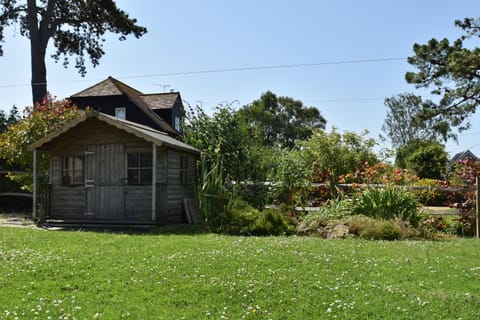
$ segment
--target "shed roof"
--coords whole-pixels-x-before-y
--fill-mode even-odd
[[[65,133],[73,129],[78,125],[92,118],[95,118],[119,129],[134,135],[149,142],[153,143],[158,146],[166,146],[187,152],[199,154],[201,151],[162,132],[158,131],[146,126],[133,122],[121,119],[95,111],[90,111],[84,113],[78,118],[68,123],[63,127],[56,131],[30,145],[28,150],[41,149],[46,144],[59,137]]]

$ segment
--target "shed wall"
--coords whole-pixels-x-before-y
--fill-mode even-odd
[[[167,186],[168,200],[168,218],[167,223],[183,223],[187,221],[183,204],[183,199],[194,199],[195,197],[194,183],[195,175],[195,167],[196,157],[190,154],[169,149],[168,152],[168,170],[167,174],[168,182]],[[188,161],[189,183],[185,184],[181,184],[181,177],[180,173],[181,165],[181,156],[188,157]]]
[[[124,150],[125,165],[122,171],[117,165],[117,176],[120,180],[127,176],[127,154],[135,152],[146,153],[152,153],[152,143],[109,125],[95,118],[91,118],[65,133],[43,145],[42,149],[50,152],[51,156],[50,189],[50,212],[48,216],[50,219],[95,221],[95,216],[87,214],[87,190],[84,185],[67,186],[62,184],[62,156],[77,156],[84,157],[84,164],[88,164],[86,150],[98,150],[93,146],[122,145],[120,149],[114,150]],[[162,224],[177,223],[182,223],[187,221],[183,204],[184,199],[195,199],[195,193],[194,187],[195,175],[196,155],[162,146],[157,148],[156,171],[156,223]],[[117,184],[115,188],[123,188],[123,196],[108,201],[123,201],[123,214],[116,213],[111,219],[133,222],[152,222],[152,184],[139,185]],[[182,157],[188,158],[188,183],[182,183],[181,175]],[[109,216],[99,215],[105,220],[109,220]],[[108,162],[106,158],[101,161]],[[103,195],[108,196],[108,191]],[[83,170],[85,175],[87,170]]]

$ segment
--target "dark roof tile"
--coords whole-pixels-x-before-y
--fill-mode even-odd
[[[127,91],[133,94],[139,95],[143,94],[141,92],[109,76],[107,79],[96,84],[71,96],[74,97],[79,97],[102,96],[123,95],[125,91]]]
[[[141,97],[150,95],[144,95],[139,91],[112,77],[108,77],[107,79],[92,86],[78,93],[71,96],[72,98],[87,97],[109,96],[116,95],[124,95],[126,96],[164,131],[177,136],[179,133],[169,124],[152,110],[153,108]]]
[[[140,95],[140,96],[143,101],[152,109],[171,109],[180,95],[178,92],[173,92],[171,93],[150,94]]]

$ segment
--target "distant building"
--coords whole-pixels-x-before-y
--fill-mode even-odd
[[[184,109],[181,97],[179,92],[145,94],[112,77],[106,79],[71,96],[70,100],[81,109],[84,110],[88,107],[96,111],[122,119],[138,123],[166,133],[171,136],[176,137],[181,136],[181,122],[183,121]]]
[[[464,150],[466,151],[460,152],[458,153],[453,156],[450,161],[450,166],[452,169],[454,165],[459,161],[465,160],[466,159],[470,159],[475,161],[479,161],[479,158],[469,150]]]

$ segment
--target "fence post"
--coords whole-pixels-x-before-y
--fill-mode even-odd
[[[476,179],[476,211],[475,215],[476,231],[476,237],[478,240],[479,236],[479,217],[480,199],[480,190],[479,181],[479,177],[477,174]]]

